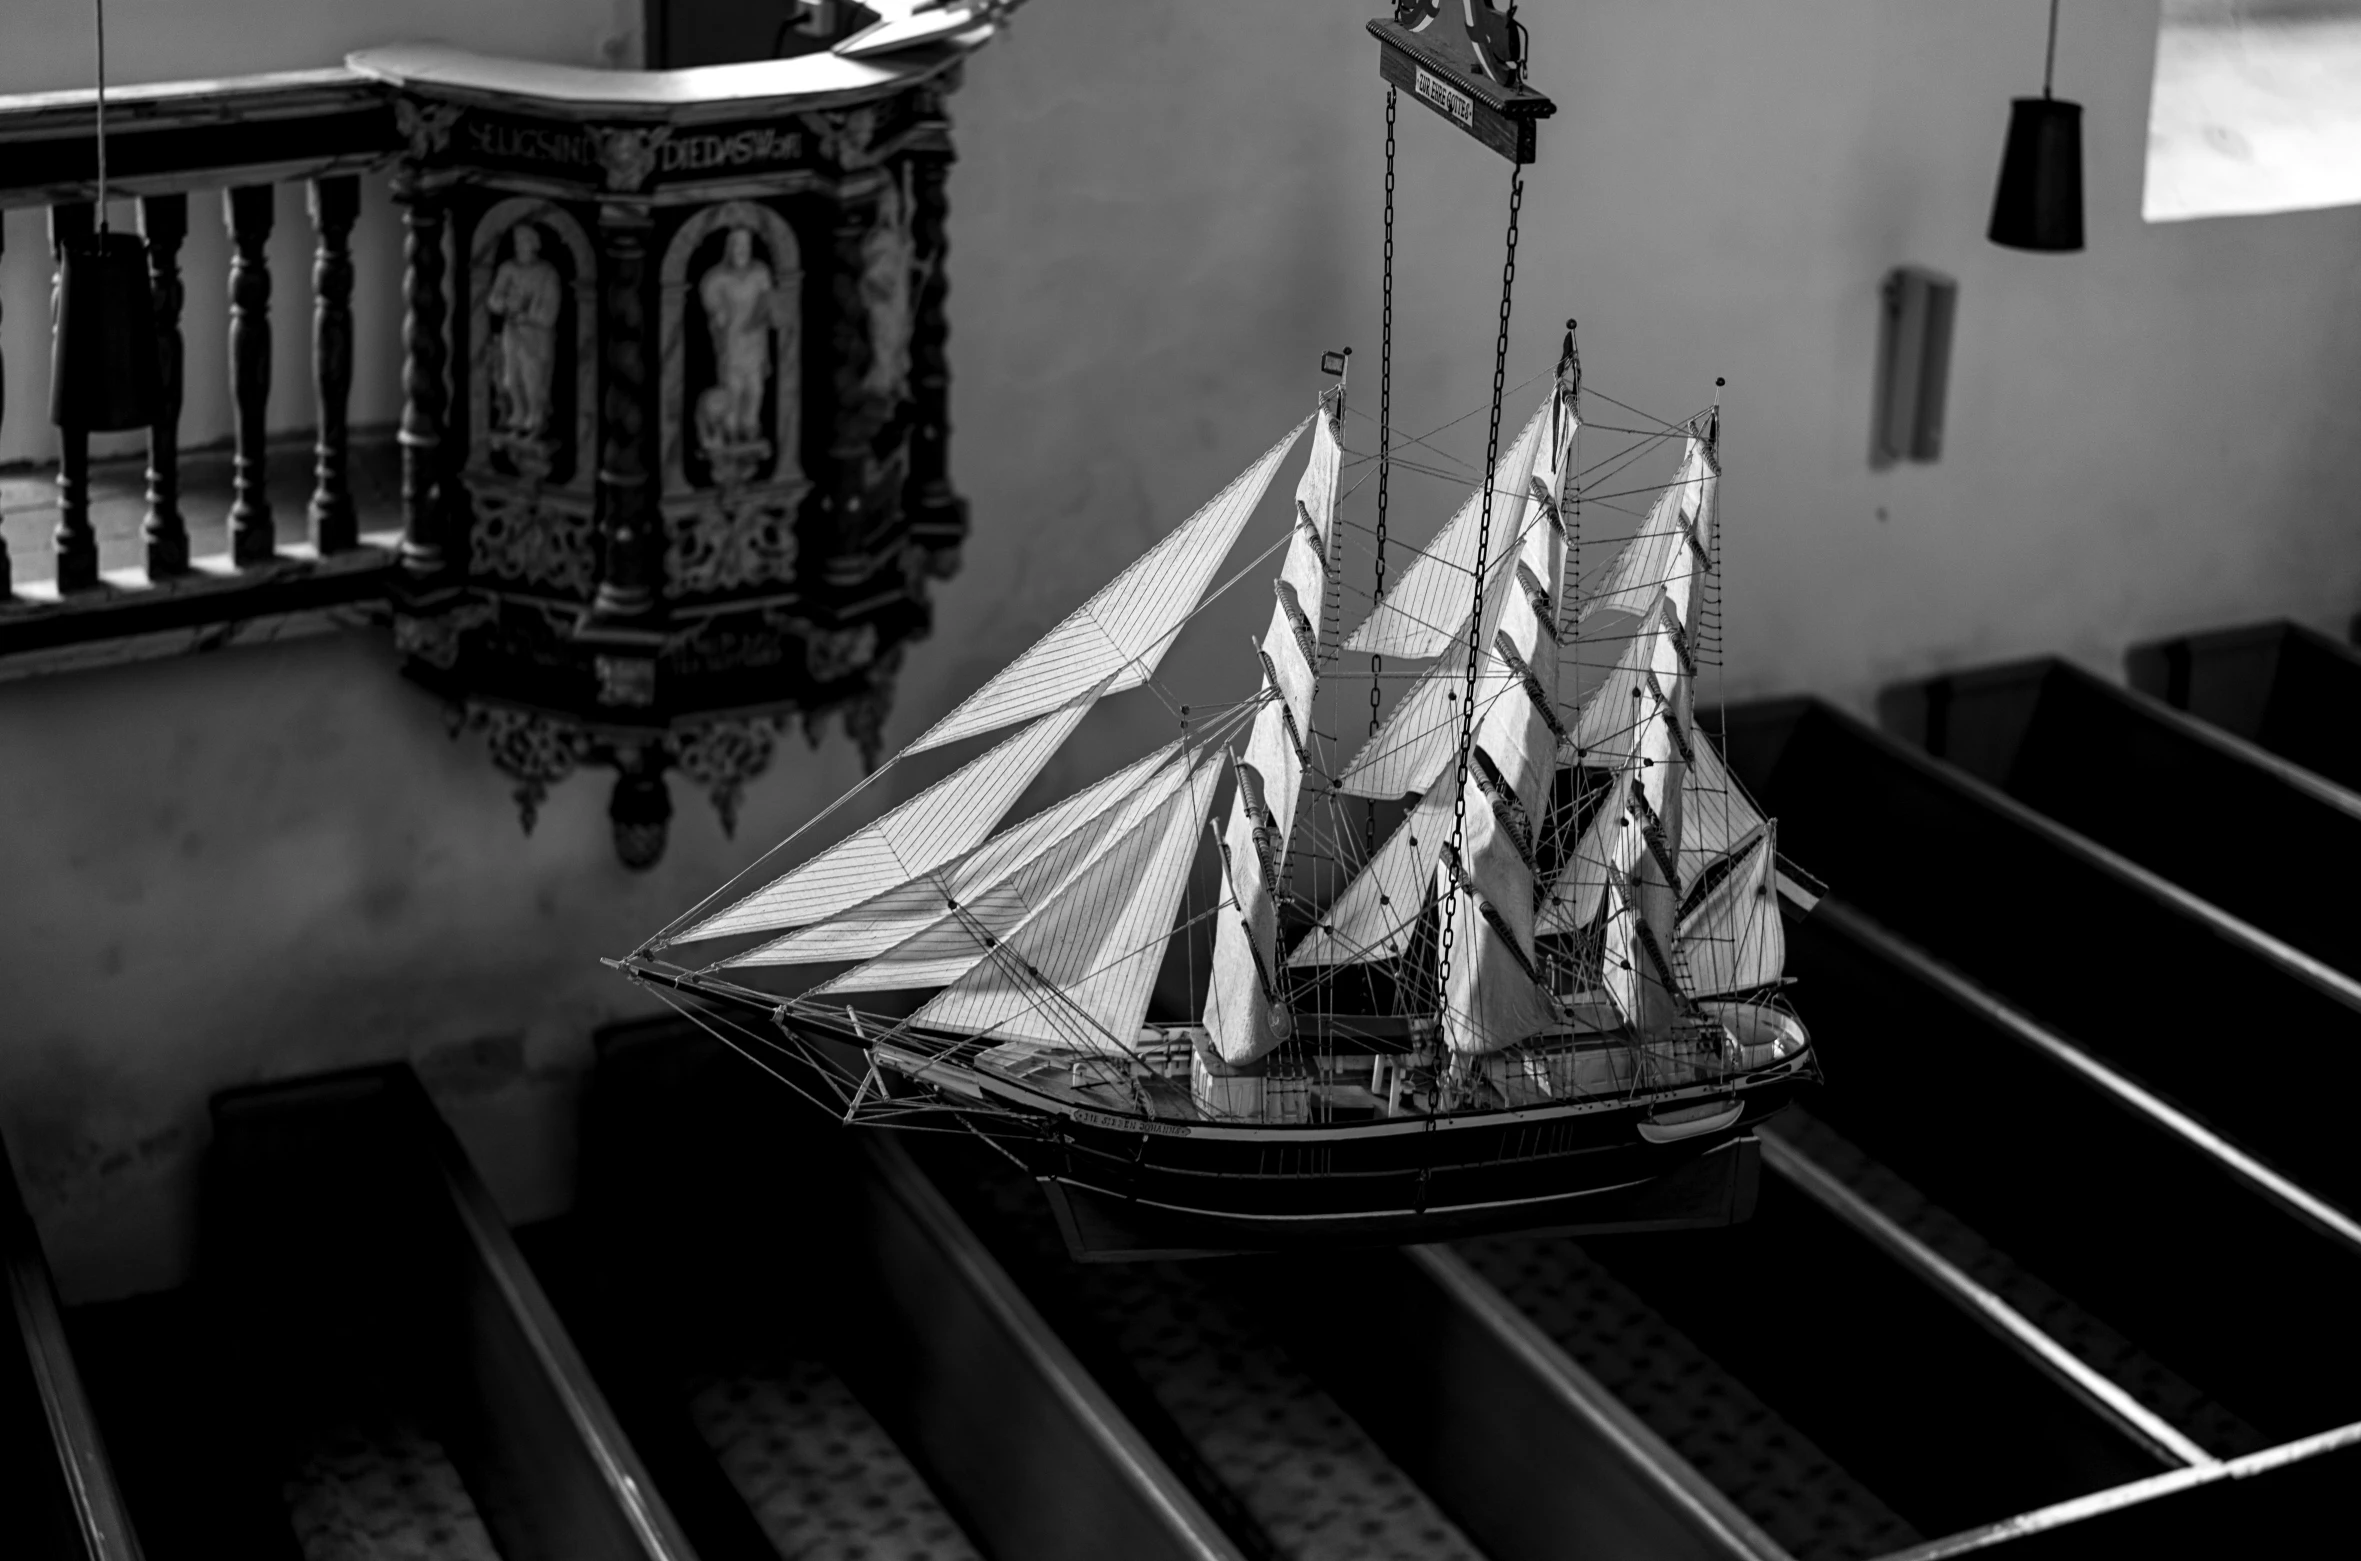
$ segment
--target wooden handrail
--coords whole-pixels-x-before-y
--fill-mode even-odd
[[[537,114],[690,123],[718,119],[742,119],[769,109],[815,109],[874,99],[948,70],[992,30],[986,25],[967,44],[959,40],[873,59],[848,59],[825,52],[788,58],[669,70],[611,70],[489,56],[434,44],[399,44],[356,51],[346,59],[350,70],[422,96]]]
[[[109,191],[126,196],[152,195],[234,184],[277,183],[381,165],[402,146],[387,85],[346,65],[233,78],[113,86],[108,91]],[[63,204],[96,198],[95,92],[77,90],[0,95],[0,208]]]

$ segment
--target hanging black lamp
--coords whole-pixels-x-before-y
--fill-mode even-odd
[[[2081,104],[2055,99],[2051,91],[2056,46],[2057,0],[2051,0],[2043,92],[2040,98],[2015,98],[1988,233],[1995,244],[2031,251],[2074,252],[2084,248],[2080,122]]]
[[[159,400],[159,351],[144,243],[135,235],[109,232],[107,214],[103,0],[97,14],[98,74],[96,109],[98,190],[96,231],[69,237],[60,247],[52,358],[51,419],[58,427],[84,432],[121,431],[151,426]]]

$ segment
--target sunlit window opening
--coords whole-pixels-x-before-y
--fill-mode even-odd
[[[2361,0],[2163,0],[2151,105],[2143,216],[2150,222],[2324,208],[2361,202]]]

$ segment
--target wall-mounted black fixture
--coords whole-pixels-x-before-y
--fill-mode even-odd
[[[2040,98],[2015,98],[1988,233],[1989,239],[1998,245],[2039,252],[2075,252],[2084,247],[2080,121],[2081,105],[2053,98],[2051,88],[2055,62],[2058,0],[2051,0],[2043,92]]]
[[[1928,463],[1940,457],[1947,379],[1958,286],[1953,279],[1922,267],[1904,266],[1889,273],[1881,289],[1881,322],[1877,385],[1872,430],[1871,465],[1882,468],[1904,459]]]

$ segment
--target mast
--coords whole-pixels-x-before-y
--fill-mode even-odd
[[[1474,736],[1460,788],[1464,829],[1457,860],[1446,849],[1435,869],[1436,893],[1457,898],[1443,913],[1454,920],[1463,954],[1451,963],[1441,1001],[1442,1037],[1453,1052],[1470,1056],[1502,1050],[1550,1027],[1557,1015],[1540,973],[1534,941],[1539,839],[1554,785],[1555,755],[1564,736],[1558,713],[1558,628],[1553,590],[1563,577],[1565,541],[1558,511],[1578,425],[1578,381],[1569,338],[1550,397],[1519,443],[1522,459],[1503,463],[1509,489],[1495,498],[1495,516],[1506,513],[1506,541],[1498,567],[1503,588],[1483,645]]]
[[[1212,971],[1204,1015],[1212,1051],[1232,1067],[1255,1061],[1293,1033],[1277,955],[1278,895],[1284,891],[1287,857],[1311,732],[1312,703],[1325,653],[1323,606],[1333,562],[1343,399],[1341,384],[1322,395],[1310,457],[1296,493],[1293,522],[1284,562],[1274,584],[1273,614],[1259,647],[1263,686],[1244,755],[1232,758],[1236,784],[1220,848],[1230,898],[1217,915]]]
[[[1697,653],[1693,632],[1701,575],[1711,567],[1703,527],[1711,513],[1716,478],[1705,436],[1693,427],[1679,473],[1652,506],[1642,530],[1621,549],[1581,609],[1571,641],[1593,641],[1624,623],[1630,638],[1612,670],[1586,701],[1564,746],[1567,759],[1611,770],[1610,789],[1546,897],[1539,920],[1545,932],[1579,932],[1604,909],[1601,976],[1628,1022],[1644,1039],[1668,1038],[1693,1011],[1695,994],[1681,972],[1681,921],[1685,894],[1717,854],[1736,844],[1730,826],[1756,814],[1734,791],[1718,755],[1708,752],[1693,723]],[[1718,809],[1703,810],[1693,832],[1687,817],[1701,781],[1726,799]]]

